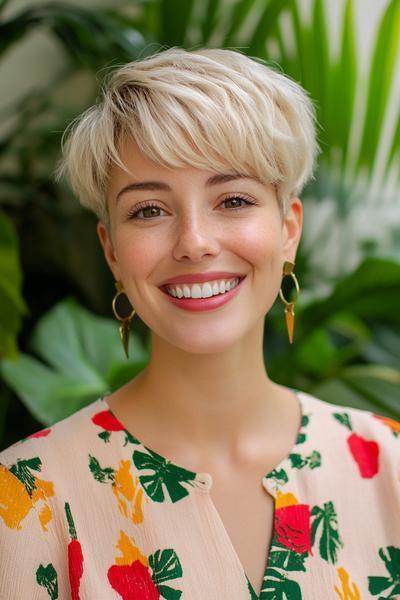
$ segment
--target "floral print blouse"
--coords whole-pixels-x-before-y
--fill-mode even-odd
[[[292,451],[261,479],[262,486],[274,499],[274,527],[260,596],[255,593],[210,496],[213,480],[209,473],[196,473],[176,464],[143,445],[111,412],[105,395],[65,419],[18,442],[0,453],[0,600],[160,600],[254,600],[258,599],[310,600],[400,599],[400,423],[368,411],[331,404],[307,393],[294,389],[302,410],[302,423]]]

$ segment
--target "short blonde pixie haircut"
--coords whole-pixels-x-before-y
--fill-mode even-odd
[[[117,67],[105,78],[99,101],[75,119],[65,131],[62,140],[63,155],[56,171],[56,179],[66,175],[74,192],[82,205],[92,210],[105,225],[109,226],[107,191],[110,168],[114,162],[128,172],[119,155],[120,141],[131,135],[141,151],[150,159],[167,168],[192,167],[222,173],[237,173],[254,177],[263,183],[275,186],[281,216],[285,214],[290,198],[298,195],[313,173],[320,148],[316,140],[316,118],[315,109],[307,93],[300,85],[255,57],[249,57],[236,50],[216,48],[187,49],[172,47],[149,56]]]

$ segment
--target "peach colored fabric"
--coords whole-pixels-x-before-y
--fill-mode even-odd
[[[150,600],[162,598],[169,600],[253,600],[257,599],[211,498],[212,478],[208,473],[194,473],[143,446],[110,411],[105,395],[65,419],[0,452],[0,600],[42,600],[57,598],[64,600]],[[351,600],[378,598],[399,598],[400,552],[400,423],[366,411],[332,404],[295,389],[304,419],[292,451],[259,482],[275,501],[274,531],[260,599]],[[246,513],[241,520],[246,527]]]

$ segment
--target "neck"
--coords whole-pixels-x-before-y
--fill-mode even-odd
[[[168,437],[178,443],[193,447],[205,460],[219,453],[229,456],[232,460],[247,453],[271,432],[282,422],[282,399],[287,393],[284,388],[271,381],[266,373],[263,356],[263,318],[250,333],[235,346],[216,354],[192,354],[172,346],[152,333],[152,345],[151,358],[146,368],[133,380],[140,411],[153,416],[153,423],[161,424],[163,430],[168,432]]]

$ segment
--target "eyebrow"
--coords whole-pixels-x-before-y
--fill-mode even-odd
[[[141,182],[131,183],[121,189],[116,196],[117,202],[121,195],[129,191],[172,191],[172,188],[164,182],[156,181],[145,181]],[[215,174],[206,180],[205,187],[209,187],[239,179],[250,179],[258,181],[255,177],[239,174]]]

